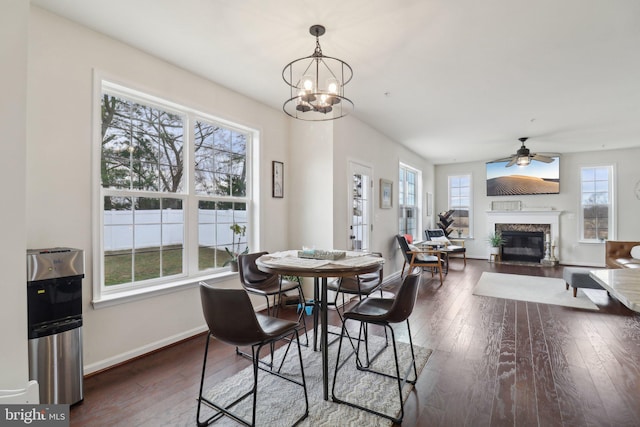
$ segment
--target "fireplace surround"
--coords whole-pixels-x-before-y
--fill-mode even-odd
[[[559,217],[562,212],[545,208],[540,210],[525,210],[503,211],[495,210],[487,211],[488,227],[488,232],[506,232],[504,231],[519,232],[543,233],[542,244],[547,238],[557,246],[559,241]],[[539,262],[544,255],[544,249],[541,257],[532,262]]]

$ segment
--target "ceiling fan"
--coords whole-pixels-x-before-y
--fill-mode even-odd
[[[505,167],[510,167],[515,164],[519,166],[525,166],[529,165],[532,160],[540,161],[546,163],[550,163],[554,160],[550,156],[542,154],[530,153],[529,149],[525,147],[524,143],[528,140],[528,137],[523,137],[518,139],[522,144],[515,154],[509,157],[496,160],[494,162],[508,162]]]

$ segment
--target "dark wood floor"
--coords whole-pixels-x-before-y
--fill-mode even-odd
[[[472,290],[483,271],[561,277],[562,267],[548,268],[493,264],[483,260],[470,260],[463,271],[461,260],[454,260],[443,286],[426,274],[411,321],[414,343],[434,350],[406,404],[405,426],[640,426],[640,317],[597,289],[586,291],[601,310],[597,312],[548,305],[473,296]],[[195,426],[196,399],[205,338],[201,336],[85,379],[85,401],[71,408],[71,426]],[[211,381],[226,377],[247,366],[247,361],[236,356],[232,347],[215,342],[210,350]],[[337,318],[333,315],[331,321],[337,324]]]

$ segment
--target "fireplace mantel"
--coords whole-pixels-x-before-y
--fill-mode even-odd
[[[489,232],[494,232],[496,228],[496,224],[550,224],[550,235],[551,241],[558,243],[559,239],[559,217],[562,211],[552,210],[524,210],[510,211],[493,210],[487,211],[488,225]]]

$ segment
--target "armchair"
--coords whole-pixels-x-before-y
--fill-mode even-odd
[[[464,266],[466,266],[466,249],[464,246],[464,240],[449,240],[442,229],[425,229],[425,236],[426,240],[431,241],[441,241],[445,244],[445,249],[444,249],[449,257],[462,255],[464,262]]]
[[[403,235],[397,234],[396,238],[404,257],[404,262],[401,274],[402,278],[406,266],[409,265],[409,271],[413,271],[415,267],[425,267],[431,269],[432,278],[436,269],[439,272],[440,284],[443,284],[442,264],[441,251],[435,250],[421,250],[415,247],[411,247]]]

